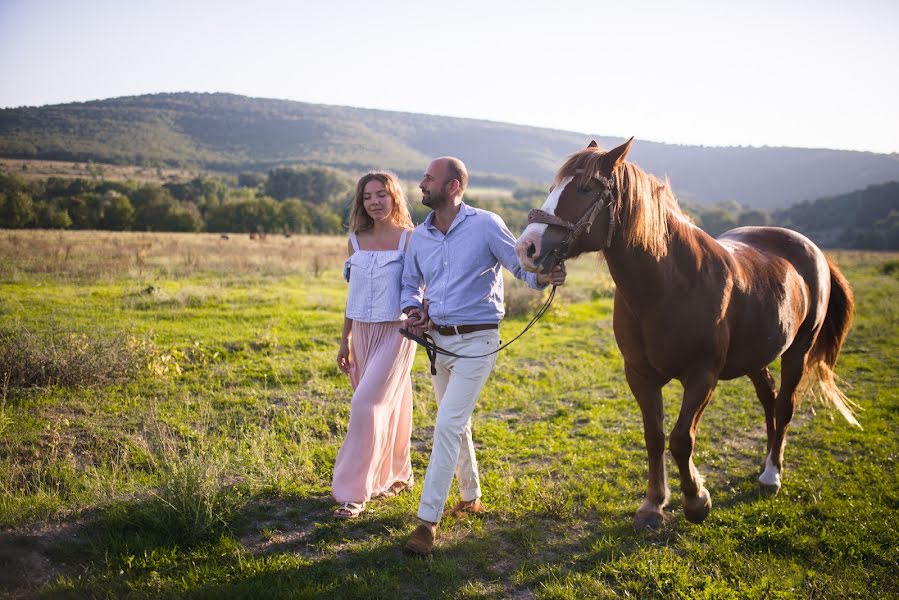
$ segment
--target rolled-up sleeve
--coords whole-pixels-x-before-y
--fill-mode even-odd
[[[515,250],[516,240],[502,219],[497,215],[492,215],[491,223],[495,230],[494,235],[488,236],[491,251],[501,265],[514,275],[518,279],[526,282],[529,287],[536,290],[543,290],[548,286],[537,284],[537,274],[525,270],[521,265]]]
[[[424,282],[421,270],[417,260],[416,245],[416,237],[413,231],[413,233],[406,251],[402,277],[401,281],[402,285],[401,290],[400,307],[404,309],[409,307],[422,308]]]

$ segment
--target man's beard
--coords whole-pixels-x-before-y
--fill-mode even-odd
[[[422,203],[433,210],[435,210],[444,206],[448,203],[448,197],[443,189],[438,192],[432,192],[431,194],[422,196]]]

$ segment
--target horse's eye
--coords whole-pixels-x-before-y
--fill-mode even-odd
[[[577,188],[578,193],[589,193],[591,190],[590,186],[586,185],[582,185]]]

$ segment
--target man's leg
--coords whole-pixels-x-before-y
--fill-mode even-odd
[[[440,361],[446,366],[449,373],[437,414],[432,451],[426,474],[418,515],[424,521],[436,524],[440,521],[454,472],[458,469],[461,490],[464,499],[472,499],[480,493],[474,449],[471,437],[470,418],[482,389],[496,361],[496,354],[487,357],[474,359],[466,359],[447,357],[448,361]],[[498,330],[490,330],[462,336],[435,336],[435,341],[441,346],[456,353],[471,355],[483,354],[495,350],[499,343]],[[438,379],[435,383],[435,391],[439,393],[440,383]]]
[[[458,456],[455,466],[454,473],[460,486],[460,493],[464,501],[469,502],[479,498],[481,494],[478,472],[473,443],[470,417],[462,432]],[[436,374],[431,377],[438,409],[441,404],[447,388],[456,359],[440,355],[435,365]]]

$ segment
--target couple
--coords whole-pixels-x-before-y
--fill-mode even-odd
[[[369,173],[358,182],[350,216],[349,258],[344,272],[349,284],[346,315],[337,363],[349,375],[354,388],[348,432],[335,463],[331,493],[341,505],[333,514],[337,517],[359,516],[370,498],[393,496],[412,486],[413,478],[409,454],[412,406],[411,367],[416,345],[399,334],[400,327],[418,334],[428,330],[437,345],[459,355],[474,356],[492,352],[500,346],[498,324],[504,315],[501,264],[535,290],[564,283],[566,274],[561,264],[548,275],[524,272],[515,253],[515,239],[497,214],[467,206],[462,199],[469,180],[465,165],[458,158],[444,157],[431,161],[420,184],[422,203],[433,210],[414,231],[402,190],[395,176],[385,173]],[[438,354],[432,382],[438,405],[432,449],[418,510],[421,523],[407,541],[406,548],[419,555],[431,552],[454,474],[458,478],[462,499],[449,514],[484,513],[471,431],[471,416],[478,397],[496,361],[496,354],[480,358],[459,358]]]

